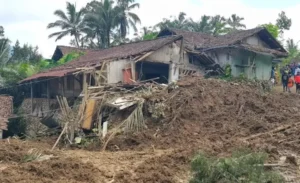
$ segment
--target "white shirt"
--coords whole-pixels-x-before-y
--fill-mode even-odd
[[[294,76],[295,74],[296,76],[299,71],[300,73],[300,68],[298,66],[295,70]]]

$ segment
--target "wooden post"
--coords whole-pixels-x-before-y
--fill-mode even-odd
[[[61,84],[62,96],[65,96],[64,83],[64,77],[60,78],[61,82],[59,83]]]
[[[83,90],[86,90],[87,86],[87,78],[86,73],[83,73]]]
[[[75,86],[75,76],[72,75],[72,97],[74,100],[75,96],[75,92],[74,94]]]
[[[184,50],[183,46],[184,47],[183,43],[184,45],[183,41],[183,37],[181,40],[179,53],[180,55],[179,59],[179,63],[182,61]]]
[[[33,114],[33,109],[34,111],[33,104],[33,84],[31,81],[31,114]]]
[[[131,70],[132,76],[132,80],[136,81],[137,77],[136,79],[136,64],[133,60],[131,63]]]
[[[47,81],[47,98],[48,108],[50,111],[50,85],[49,87],[50,84],[49,83],[51,82]]]

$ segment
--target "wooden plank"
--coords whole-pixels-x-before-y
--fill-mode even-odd
[[[89,100],[88,100],[86,108],[84,120],[82,126],[83,129],[90,130],[92,126],[92,124],[93,116],[96,105],[96,100],[92,99],[91,99]]]
[[[141,61],[152,54],[154,51],[151,51],[147,53],[140,57],[139,59],[135,60],[135,62]]]

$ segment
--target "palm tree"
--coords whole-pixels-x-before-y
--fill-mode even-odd
[[[184,29],[188,29],[188,25],[189,21],[190,20],[186,19],[186,13],[182,12],[180,12],[178,16],[179,17],[172,17],[171,15],[171,19],[164,18],[163,21],[157,24],[156,27],[159,27],[161,30],[167,28]]]
[[[218,35],[223,34],[228,32],[228,30],[226,28],[227,23],[225,18],[223,16],[217,15],[212,17],[211,16],[210,25],[211,26],[210,29],[212,30],[212,34],[214,35]]]
[[[8,63],[9,51],[9,43],[10,43],[9,39],[5,38],[4,31],[4,29],[1,25],[0,27],[0,63],[1,65],[6,63],[7,61]]]
[[[196,22],[192,19],[190,19],[189,24],[189,28],[190,26],[191,31],[198,32],[207,33],[211,33],[212,29],[211,31],[212,27],[211,28],[210,23],[211,17],[206,15],[204,15],[202,16],[200,21]]]
[[[53,28],[59,28],[63,31],[56,32],[49,35],[49,38],[56,37],[56,41],[59,40],[68,35],[74,36],[77,48],[78,47],[80,47],[79,43],[80,37],[82,32],[85,27],[84,17],[85,11],[82,7],[77,13],[76,8],[76,4],[72,4],[68,2],[66,8],[67,12],[66,13],[61,10],[57,10],[53,13],[60,19],[52,23],[49,23],[47,27],[48,29]]]
[[[236,31],[234,30],[239,30],[241,28],[246,28],[246,25],[242,23],[241,22],[245,19],[242,17],[240,17],[235,14],[232,14],[230,18],[228,18],[227,22],[231,29],[231,30]]]
[[[298,58],[296,59],[300,58],[300,53],[298,49],[298,41],[296,44],[295,41],[292,39],[288,39],[286,42],[286,47],[289,53],[289,57],[294,58]]]
[[[136,33],[137,31],[137,29],[136,24],[139,23],[140,25],[141,21],[137,14],[131,12],[133,9],[141,7],[139,3],[135,3],[134,4],[135,0],[118,0],[117,4],[118,18],[118,23],[120,27],[120,34],[122,38],[125,38],[128,32],[130,26],[131,27],[133,28]]]
[[[293,39],[289,39],[286,41],[287,45],[287,50],[290,52],[295,51],[293,50],[298,50],[298,41],[296,44]]]
[[[3,26],[0,26],[0,37],[3,37],[4,35],[4,30]]]
[[[112,30],[116,27],[118,18],[118,14],[117,10],[118,9],[113,6],[113,2],[109,0],[104,0],[100,2],[95,2],[93,7],[91,11],[87,13],[85,20],[86,24],[86,28],[84,30],[87,35],[93,38],[96,38],[98,42],[99,47],[104,47],[106,48],[110,46]]]

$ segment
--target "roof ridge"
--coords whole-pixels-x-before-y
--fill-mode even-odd
[[[133,44],[144,42],[156,41],[157,40],[169,38],[173,37],[174,38],[179,38],[183,36],[180,35],[172,35],[168,36],[164,36],[158,37],[154,39],[148,40],[141,40],[133,42],[126,43],[110,47],[101,49],[86,49],[89,51],[101,51],[109,49],[114,48],[120,47]]]

